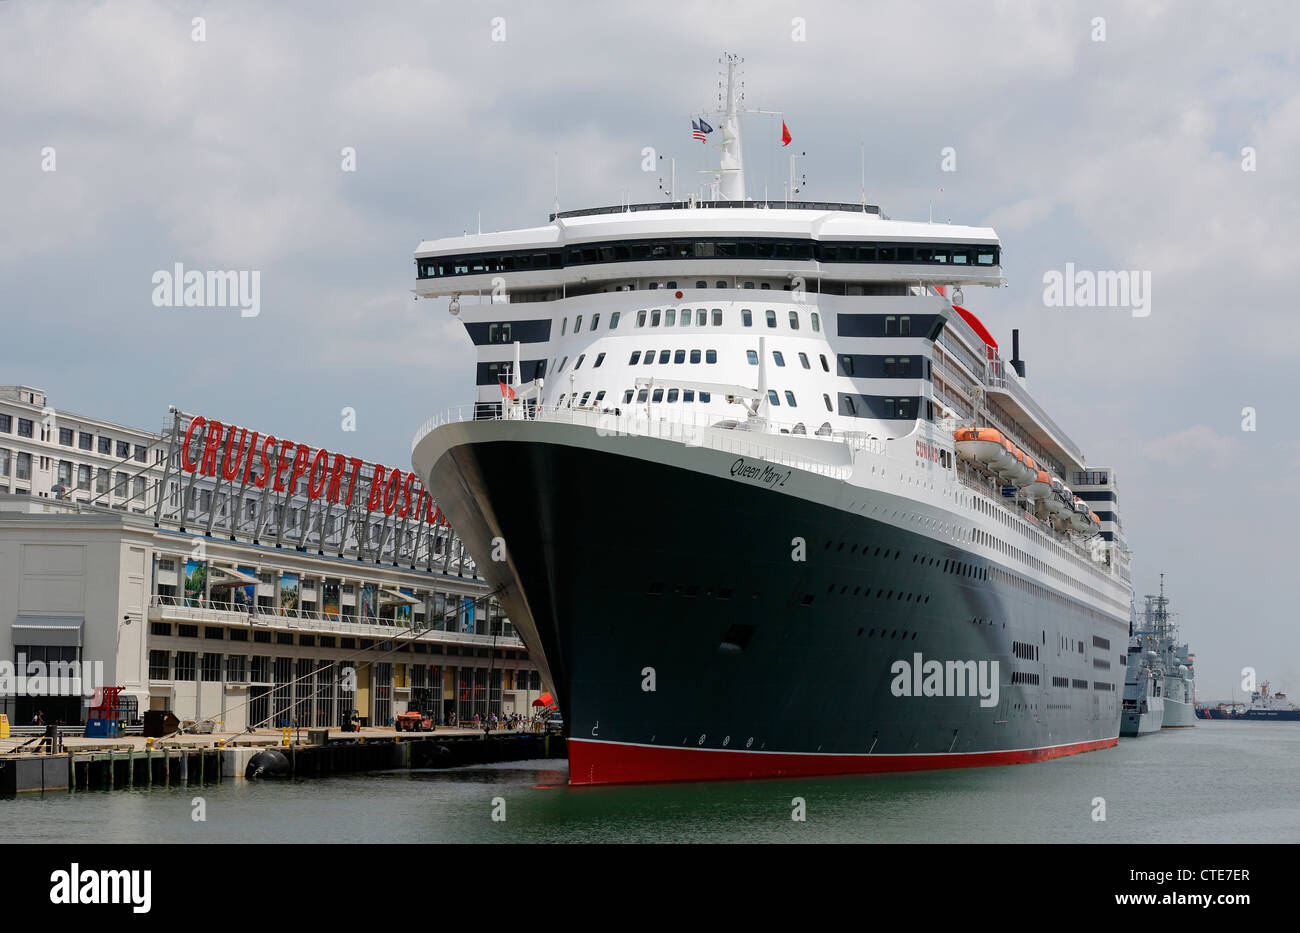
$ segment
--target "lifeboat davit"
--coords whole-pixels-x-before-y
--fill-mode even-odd
[[[1045,471],[1039,470],[1036,474],[1034,481],[1029,484],[1024,490],[1027,495],[1036,499],[1045,499],[1051,494],[1052,488],[1049,476]]]
[[[987,466],[1003,462],[1005,454],[1005,440],[999,431],[989,428],[965,428],[954,431],[955,448],[960,456]]]
[[[1030,484],[1036,476],[1036,467],[1030,467],[1031,460],[1018,448],[1013,448],[1016,460],[1012,468],[1012,480],[1018,487],[1024,487]]]
[[[1074,531],[1082,533],[1092,530],[1092,523],[1090,517],[1090,511],[1086,503],[1082,500],[1076,497],[1073,504],[1073,508],[1069,518],[1071,527]]]

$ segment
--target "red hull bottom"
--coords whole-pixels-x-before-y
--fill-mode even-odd
[[[568,741],[570,785],[580,785],[749,779],[899,772],[1016,764],[1040,761],[1116,746],[1119,737],[1043,748],[990,752],[914,755],[840,755],[752,752],[659,747],[575,739]]]

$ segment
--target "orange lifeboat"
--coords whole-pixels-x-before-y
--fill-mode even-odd
[[[991,428],[965,428],[954,431],[955,447],[959,455],[995,470],[1007,461],[1006,447],[1007,443],[1001,432]]]
[[[1036,499],[1044,499],[1051,495],[1052,489],[1050,478],[1046,471],[1038,470],[1033,481],[1025,488],[1026,494]]]

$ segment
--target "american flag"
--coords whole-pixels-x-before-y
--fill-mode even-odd
[[[713,128],[702,118],[697,121],[692,119],[693,134],[693,138],[702,142],[706,142],[706,135],[713,132]]]

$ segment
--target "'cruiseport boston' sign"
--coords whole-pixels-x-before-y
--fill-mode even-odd
[[[168,445],[162,492],[159,496],[154,522],[178,521],[184,530],[210,535],[216,530],[262,543],[355,555],[360,559],[445,570],[451,558],[449,523],[416,474],[200,416],[173,411],[171,429],[164,435]]]

